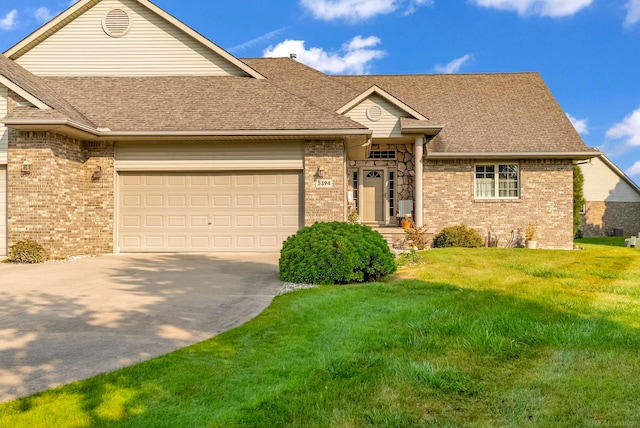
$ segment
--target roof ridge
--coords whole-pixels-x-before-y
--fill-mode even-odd
[[[362,128],[366,128],[365,126],[345,116],[314,103],[310,100],[297,94],[267,77],[266,81],[280,89],[314,107],[322,110],[342,119],[343,121],[347,121],[357,125]],[[292,61],[302,67],[326,78],[332,77],[328,75],[293,59],[284,57],[274,58],[266,58],[253,58],[253,60],[265,60]],[[350,86],[337,82],[346,87],[352,89]]]

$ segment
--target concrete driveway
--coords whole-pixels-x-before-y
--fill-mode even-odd
[[[0,264],[0,403],[149,359],[203,340],[242,324],[256,316],[267,307],[282,285],[278,279],[278,254],[209,255],[174,254],[110,255],[57,263],[34,265],[14,265]]]

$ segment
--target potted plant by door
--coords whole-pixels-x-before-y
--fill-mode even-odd
[[[410,229],[412,220],[410,214],[409,216],[408,214],[401,217],[401,227],[404,229]]]
[[[528,224],[525,233],[525,247],[528,249],[537,249],[537,242],[536,238],[537,232],[537,223],[533,222]]]

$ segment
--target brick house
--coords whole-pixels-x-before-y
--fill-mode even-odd
[[[572,162],[592,158],[599,153],[586,147],[537,73],[456,75],[328,76],[290,59],[237,59],[147,0],[81,0],[0,56],[0,254],[17,241],[31,238],[43,244],[53,257],[119,252],[246,251],[278,251],[283,240],[301,227],[320,221],[345,221],[349,204],[357,208],[363,222],[376,226],[395,225],[399,211],[410,210],[416,223],[437,231],[446,226],[463,223],[498,237],[503,246],[532,220],[538,223],[540,248],[572,248]]]
[[[584,176],[584,194],[586,202],[582,214],[582,233],[587,237],[613,236],[617,230],[627,236],[637,235],[640,231],[640,187],[611,161],[605,155],[601,156],[579,163],[581,169]]]

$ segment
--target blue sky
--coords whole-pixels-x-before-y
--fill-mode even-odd
[[[474,73],[535,71],[540,73],[588,145],[600,148],[636,182],[640,182],[640,0],[278,0],[274,1],[258,0],[153,0],[156,4],[237,57],[285,56],[297,52],[298,60],[328,73],[341,74]],[[67,0],[1,0],[0,5],[0,51],[4,51],[75,1]]]

